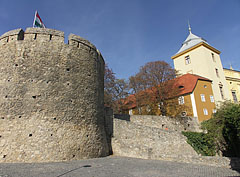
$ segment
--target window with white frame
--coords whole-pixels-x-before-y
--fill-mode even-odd
[[[212,112],[215,113],[218,111],[215,109],[213,109]]]
[[[203,102],[206,102],[205,95],[204,94],[200,94],[201,98],[202,103]]]
[[[129,111],[129,115],[133,115],[133,110],[131,108]]]
[[[180,96],[178,99],[178,101],[180,105],[184,104],[184,96]]]
[[[205,107],[203,110],[204,115],[208,115],[208,111]]]
[[[214,98],[213,95],[210,95],[210,101],[213,102],[214,102]]]
[[[187,65],[191,63],[190,58],[190,56],[188,55],[186,56],[185,57],[185,64]]]

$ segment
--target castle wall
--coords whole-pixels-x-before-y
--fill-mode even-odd
[[[186,117],[177,118],[173,118],[165,116],[145,115],[114,115],[114,118],[117,119],[129,121],[135,124],[149,127],[153,127],[158,128],[162,130],[179,131],[188,131],[201,132],[200,127],[196,118]]]
[[[6,33],[0,37],[0,146],[0,162],[31,162],[58,161],[106,156],[109,153],[104,126],[103,92],[104,82],[103,78],[104,74],[104,61],[98,50],[88,41],[75,35],[69,35],[69,44],[64,44],[64,33],[56,30],[36,28],[27,28],[24,34],[21,29],[11,31]]]
[[[159,128],[155,126],[150,126],[150,123],[147,127],[146,123],[140,124],[135,123],[137,122],[132,122],[130,117],[130,121],[127,121],[118,119],[114,119],[114,133],[112,143],[113,154],[119,156],[123,156],[140,158],[151,159],[162,159],[166,160],[173,159],[178,159],[182,157],[190,158],[191,157],[196,157],[198,156],[194,149],[186,142],[187,138],[182,135],[180,131]]]

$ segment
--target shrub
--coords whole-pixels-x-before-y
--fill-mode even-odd
[[[220,151],[222,152],[224,156],[235,156],[240,157],[240,106],[239,104],[235,104],[230,102],[226,102],[222,104],[222,105],[213,116],[214,117],[202,123],[202,128],[206,130],[209,137],[214,140],[215,145],[218,152]]]
[[[182,132],[183,135],[187,137],[187,141],[194,149],[197,153],[202,155],[205,156],[214,156],[216,153],[214,141],[208,134],[193,132]]]

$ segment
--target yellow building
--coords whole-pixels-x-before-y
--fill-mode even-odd
[[[225,73],[226,80],[228,84],[229,92],[231,100],[235,103],[239,103],[240,101],[240,71],[233,70],[233,69],[231,66],[230,69],[223,68],[225,69],[223,69],[224,71],[224,75]]]
[[[176,95],[168,100],[168,103],[172,101],[173,104],[167,104],[167,116],[175,116],[181,112],[182,116],[187,116],[196,117],[199,122],[206,120],[211,118],[212,114],[216,112],[216,108],[212,88],[212,81],[206,78],[197,75],[191,74],[186,74],[181,76],[174,79],[174,85],[172,89],[178,89],[177,95]],[[126,111],[131,115],[140,114],[148,114],[159,115],[160,111],[157,105],[154,106],[149,104],[142,104],[141,106],[137,106],[136,101],[135,95],[131,95],[125,100],[128,100],[124,103],[128,106]]]
[[[212,80],[212,85],[213,93],[216,103],[231,99],[230,98],[229,91],[227,83],[225,77],[220,57],[220,51],[216,49],[207,43],[206,40],[193,34],[192,34],[190,26],[189,29],[189,34],[187,38],[183,43],[179,51],[172,57],[174,64],[175,69],[181,74],[191,73],[192,74],[196,74],[200,76],[205,77]]]
[[[184,106],[183,115],[194,117],[196,117],[200,123],[201,122],[211,118],[212,114],[216,112],[216,108],[213,94],[212,85],[212,81],[206,78],[193,74],[185,74],[175,79],[176,81],[176,86],[180,89],[178,95],[178,104]],[[174,109],[173,111],[170,107],[169,115],[174,114]]]

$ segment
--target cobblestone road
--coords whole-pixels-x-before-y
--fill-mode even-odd
[[[49,163],[18,163],[12,164],[0,163],[0,177],[192,177],[196,176],[201,177],[213,177],[240,176],[238,172],[230,169],[200,165],[190,164],[174,162],[158,160],[148,160],[132,158],[124,157],[116,157],[112,156],[112,157],[93,159],[74,161],[69,162]]]

